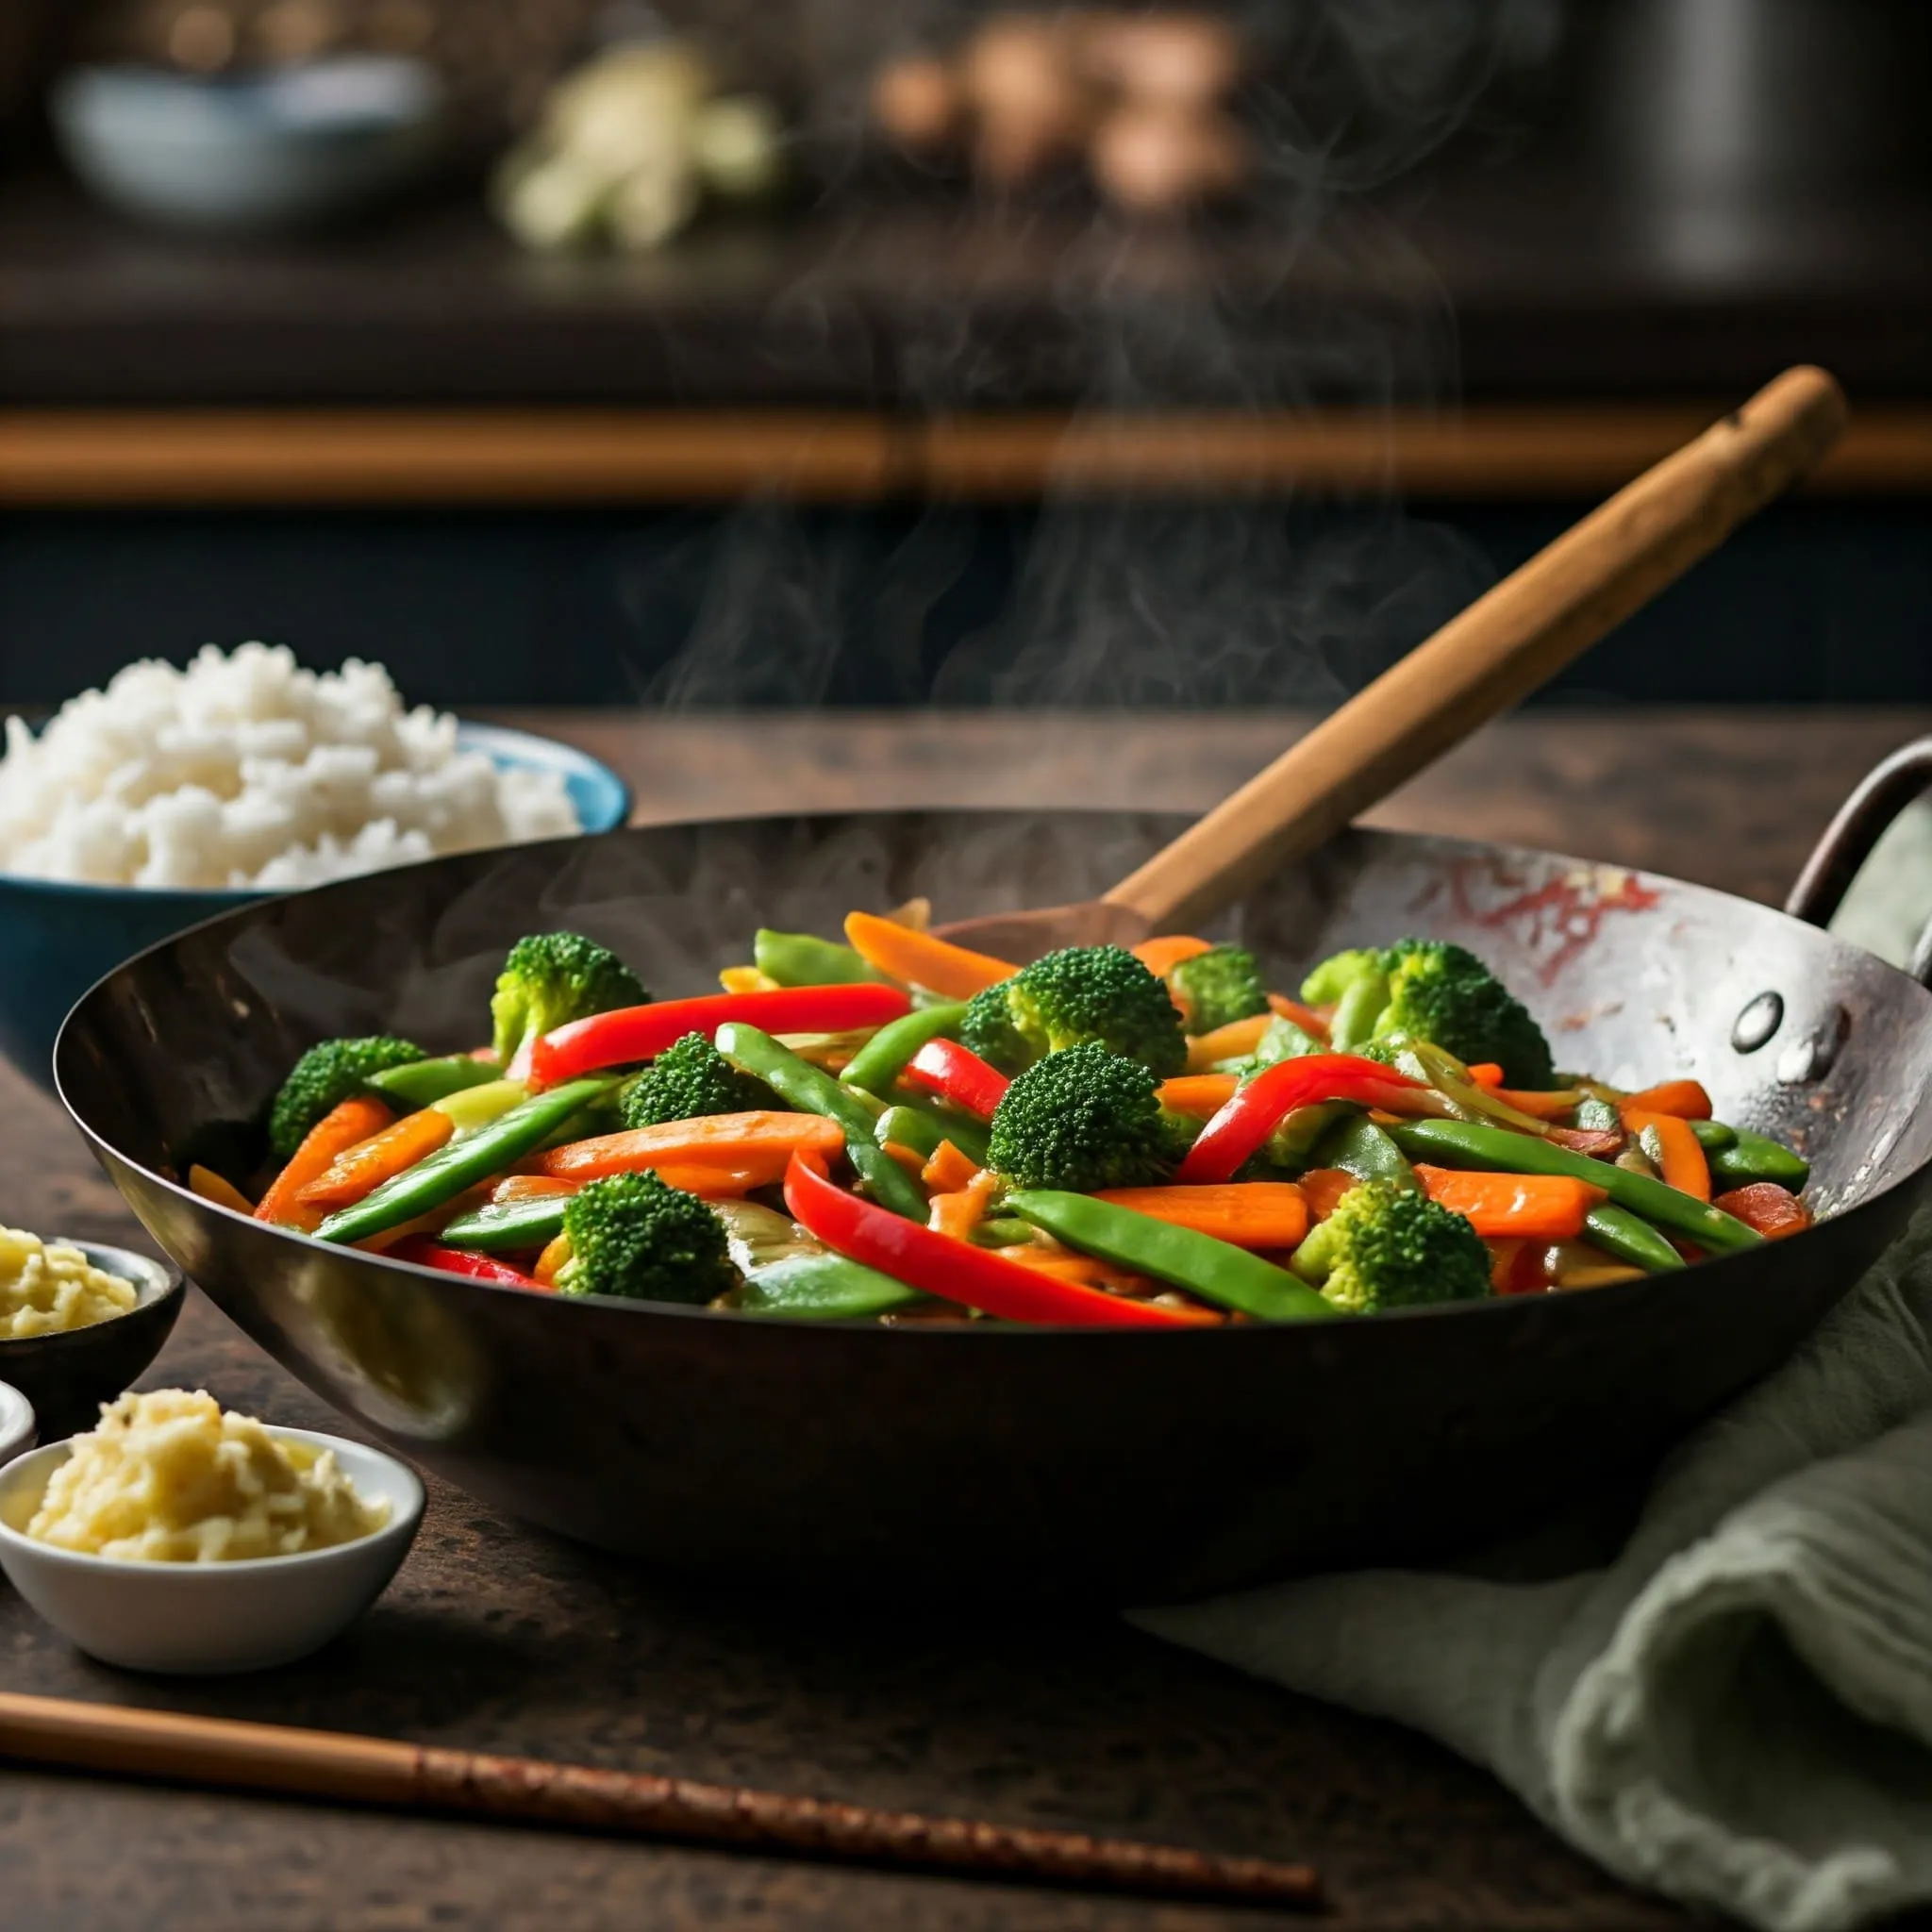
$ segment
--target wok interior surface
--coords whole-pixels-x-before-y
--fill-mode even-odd
[[[326,1036],[394,1030],[437,1052],[475,1045],[503,952],[523,933],[569,925],[617,948],[659,996],[710,990],[759,924],[835,934],[845,911],[928,894],[941,918],[1090,897],[1174,834],[1179,822],[1127,814],[824,817],[671,827],[442,860],[244,909],[143,954],[93,990],[69,1020],[55,1058],[62,1096],[149,1232],[232,1318],[309,1386],[409,1456],[487,1500],[552,1528],[670,1566],[808,1588],[1155,1602],[1332,1565],[1418,1560],[1506,1527],[1566,1492],[1641,1463],[1782,1359],[1903,1224],[1932,1155],[1932,1116],[1915,1106],[1932,1070],[1932,995],[1873,958],[1769,909],[1680,883],[1536,853],[1391,834],[1352,833],[1261,890],[1221,927],[1258,950],[1280,986],[1332,949],[1422,931],[1470,944],[1526,999],[1550,1032],[1558,1063],[1633,1087],[1682,1073],[1705,1081],[1722,1117],[1780,1133],[1813,1160],[1817,1230],[1682,1274],[1589,1291],[1311,1327],[1246,1325],[1184,1334],[815,1325],[604,1302],[561,1303],[327,1248],[212,1208],[173,1183],[194,1158],[238,1175],[260,1158],[264,1108],[300,1050]],[[1783,1006],[1774,1035],[1748,1053],[1731,1044],[1739,1013],[1769,992]]]

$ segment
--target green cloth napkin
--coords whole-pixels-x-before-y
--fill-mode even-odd
[[[1500,1583],[1492,1552],[1485,1574],[1373,1573],[1335,1575],[1135,1614],[1141,1627],[1298,1691],[1414,1725],[1493,1772],[1571,1843],[1625,1879],[1779,1932],[1830,1932],[1932,1897],[1932,1214],[1924,1215],[1788,1364],[1681,1445],[1661,1470],[1623,1547],[1553,1582]],[[1932,898],[1932,814],[1917,810],[1847,902],[1840,929],[1899,960]]]

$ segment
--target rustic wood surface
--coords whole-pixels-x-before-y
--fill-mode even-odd
[[[425,1528],[398,1582],[361,1626],[308,1664],[234,1683],[176,1683],[119,1674],[78,1657],[0,1585],[0,1683],[14,1690],[333,1727],[856,1799],[1313,1860],[1332,1889],[1341,1929],[1466,1924],[1528,1932],[1641,1932],[1685,1922],[1604,1878],[1548,1836],[1490,1778],[1410,1735],[1291,1698],[1097,1619],[874,1616],[695,1589],[522,1527],[433,1480]],[[0,1773],[0,1922],[11,1932],[72,1927],[331,1928],[835,1925],[1188,1928],[1255,1924],[1255,1915],[1014,1890],[14,1772]],[[1839,799],[1878,755],[1932,723],[1923,715],[1550,715],[1499,724],[1385,806],[1378,821],[1575,849],[1775,900]],[[982,800],[1202,807],[1276,753],[1297,722],[1276,717],[1177,721],[952,718],[616,719],[528,719],[611,758],[640,789],[640,817]],[[51,1102],[0,1073],[0,1218],[100,1239],[141,1240]],[[148,1384],[187,1383],[291,1425],[340,1426],[324,1407],[195,1295]]]

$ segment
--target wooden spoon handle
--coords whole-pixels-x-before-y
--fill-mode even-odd
[[[1152,931],[1186,929],[1217,912],[1280,866],[1309,852],[1482,724],[1524,698],[1656,595],[1813,465],[1836,441],[1846,420],[1846,403],[1838,383],[1821,368],[1800,367],[1786,372],[1743,407],[1639,477],[1457,616],[1104,897],[1143,918]]]

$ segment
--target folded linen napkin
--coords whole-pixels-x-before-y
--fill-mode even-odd
[[[1415,1725],[1491,1770],[1566,1840],[1625,1879],[1779,1932],[1831,1932],[1932,1896],[1932,1213],[1924,1214],[1788,1364],[1679,1447],[1661,1470],[1622,1547],[1556,1581],[1509,1584],[1510,1553],[1488,1553],[1487,1574],[1374,1573],[1334,1575],[1135,1614],[1141,1627],[1307,1694]],[[1859,910],[1875,930],[1886,924],[1885,897],[1866,891]],[[1913,935],[1910,919],[1894,918],[1888,951],[1904,952]],[[1910,890],[1920,908],[1932,900],[1923,880]],[[1907,831],[1932,854],[1924,824]]]

